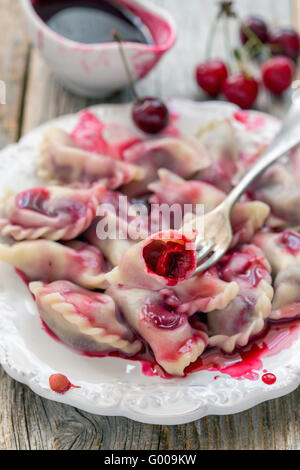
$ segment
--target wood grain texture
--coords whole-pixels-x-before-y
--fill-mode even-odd
[[[178,426],[159,426],[145,425],[122,418],[96,416],[40,398],[25,386],[14,381],[1,370],[0,375],[0,449],[103,449],[108,450],[129,449],[300,449],[299,409],[300,399],[300,389],[285,397],[265,403],[245,412],[230,416],[207,417],[190,424]],[[17,139],[19,132],[24,133],[39,124],[59,115],[76,111],[95,102],[77,97],[65,91],[56,80],[53,74],[43,62],[36,50],[29,51],[17,2],[8,0],[1,0],[0,11],[0,30],[5,32],[5,46],[0,45],[0,78],[8,81],[8,104],[0,108],[0,141],[2,145]],[[165,97],[180,96],[195,99],[204,99],[193,81],[193,71],[196,63],[204,56],[204,38],[214,11],[214,2],[210,0],[152,0],[157,4],[168,9],[174,16],[178,26],[179,36],[176,46],[163,60],[152,74],[138,85],[140,92]],[[275,25],[291,24],[291,3],[287,0],[238,0],[236,5],[242,16],[251,11],[264,15]],[[286,104],[265,99],[263,107],[280,115],[284,112]],[[109,100],[117,102],[130,99],[130,94],[126,89]],[[221,35],[216,44],[217,53],[223,54]]]
[[[300,29],[300,2],[296,0],[294,0],[291,5],[292,7],[292,12],[291,10],[292,15],[292,19],[294,27],[299,31]],[[298,63],[297,72],[297,79],[300,79],[300,62]]]
[[[23,19],[20,9],[19,2],[12,2],[9,0],[1,0],[0,7],[1,40],[0,51],[0,80],[5,82],[6,88],[6,105],[0,105],[0,146],[2,147],[19,137],[20,133],[20,116],[22,113],[23,101],[26,79],[25,81],[27,67],[29,59],[29,47]]]

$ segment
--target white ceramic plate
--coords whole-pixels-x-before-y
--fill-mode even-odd
[[[26,384],[36,393],[46,398],[71,405],[95,414],[125,416],[141,422],[160,424],[177,424],[189,422],[210,414],[229,414],[247,409],[263,401],[289,393],[298,386],[300,379],[300,338],[296,339],[290,347],[275,355],[263,359],[263,368],[275,374],[278,380],[271,386],[265,384],[260,380],[237,380],[221,373],[218,380],[214,380],[215,372],[201,371],[182,379],[167,380],[143,375],[139,362],[115,358],[90,358],[81,356],[49,337],[42,329],[35,304],[25,285],[12,268],[0,262],[0,361],[7,373],[17,380]],[[40,184],[35,174],[35,161],[45,125],[28,134],[17,144],[4,149],[0,155],[0,195],[8,187],[19,191]],[[193,133],[213,119],[220,119],[233,114],[234,106],[220,102],[200,103],[173,100],[169,103],[173,111],[180,116],[175,125],[185,133]],[[265,126],[246,132],[243,124],[237,121],[235,125],[241,147],[245,151],[252,151],[255,146],[269,141],[279,128],[278,120],[264,114]],[[111,122],[130,123],[128,105],[105,105],[91,108],[101,119]],[[50,390],[48,381],[50,375],[58,372],[65,374],[71,382],[81,387],[60,395]],[[77,123],[77,115],[68,115],[46,124],[59,126],[69,132]],[[254,120],[262,114],[253,113]]]

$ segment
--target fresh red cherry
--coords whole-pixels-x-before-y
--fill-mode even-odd
[[[170,115],[167,106],[162,101],[157,98],[151,97],[140,98],[135,88],[135,84],[128,63],[123,47],[123,42],[121,38],[114,29],[111,33],[113,38],[119,45],[119,50],[133,95],[135,99],[132,110],[132,117],[134,122],[139,129],[148,134],[156,134],[163,131],[166,128],[170,121]]]
[[[156,98],[151,97],[147,97],[138,100],[133,106],[132,111],[132,117],[137,127],[144,132],[148,134],[156,134],[164,130],[168,125],[170,121],[170,115],[167,106],[160,100]]]
[[[275,31],[270,34],[269,43],[271,47],[272,53],[276,55],[283,55],[288,57],[296,61],[299,56],[300,52],[300,38],[298,33],[292,28],[283,28]]]
[[[262,64],[261,68],[263,81],[264,85],[268,89],[273,93],[278,95],[282,93],[289,88],[293,80],[295,72],[295,67],[293,61],[287,57],[279,56],[268,60]]]
[[[200,87],[210,96],[215,97],[221,92],[223,84],[228,75],[227,67],[224,62],[218,59],[212,59],[198,65],[196,69],[196,79]]]
[[[243,44],[246,44],[250,38],[248,36],[245,31],[246,28],[249,28],[257,37],[262,43],[266,43],[268,41],[269,35],[268,28],[264,20],[258,17],[252,16],[243,21],[243,24],[240,29],[240,37]]]
[[[225,81],[223,85],[223,92],[227,100],[239,106],[244,109],[251,108],[255,101],[257,97],[259,88],[259,84],[254,78],[243,72],[241,72],[234,75],[228,77]]]

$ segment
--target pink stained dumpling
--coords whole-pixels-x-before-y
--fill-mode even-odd
[[[239,287],[237,283],[233,281],[224,281],[220,276],[217,267],[213,267],[208,270],[174,287],[174,291],[180,300],[181,304],[178,308],[178,312],[183,312],[189,315],[192,315],[197,312],[204,312],[206,313],[218,309],[224,309],[235,298],[239,291]]]
[[[148,189],[154,194],[150,198],[150,202],[153,204],[167,204],[170,206],[174,204],[178,204],[182,207],[189,204],[191,205],[191,211],[195,213],[197,204],[203,204],[205,212],[208,212],[214,208],[224,200],[224,192],[212,185],[201,181],[193,180],[186,180],[172,172],[165,169],[160,169],[158,172],[159,179],[148,185]]]
[[[143,180],[145,176],[145,172],[142,168],[105,155],[89,152],[78,147],[71,137],[65,132],[58,128],[50,128],[45,133],[38,162],[39,170],[39,176],[45,179],[59,184],[88,185],[101,182],[109,189],[115,189],[132,181],[138,181]]]
[[[262,251],[254,245],[244,245],[236,251],[223,257],[220,262],[220,273],[224,281],[237,283],[239,287],[238,295],[229,303],[225,309],[216,310],[208,313],[207,316],[209,335],[209,345],[216,346],[227,352],[232,352],[236,346],[245,346],[248,342],[251,336],[258,334],[264,327],[265,319],[270,315],[271,309],[271,303],[273,296],[273,289],[271,283],[271,268]]]
[[[117,192],[107,191],[98,211],[98,215],[84,235],[84,238],[94,245],[98,247],[113,266],[117,266],[121,260],[122,256],[129,248],[142,239],[148,237],[148,211],[145,207],[146,212],[145,215],[138,215],[135,209],[137,206],[131,203],[129,199],[125,197],[122,193]]]
[[[272,311],[270,315],[270,319],[276,320],[291,319],[300,316],[300,265],[294,265],[280,271],[275,279],[274,286],[274,299],[272,305]]]
[[[11,246],[0,243],[0,261],[5,262],[13,266],[24,274],[25,278],[29,281],[39,281],[50,282],[62,279],[68,280],[88,289],[93,289],[106,287],[105,274],[108,270],[108,265],[99,249],[86,243],[79,241],[73,241],[62,244],[53,241],[45,240],[36,240],[32,241],[25,241],[17,243]]]
[[[288,227],[297,227],[300,223],[300,213],[299,209],[300,199],[300,188],[299,183],[293,171],[289,170],[288,165],[280,162],[273,165],[267,170],[258,181],[254,183],[251,193],[254,198],[262,201],[269,205],[271,210],[271,216],[266,224],[272,228],[281,229]]]
[[[70,240],[75,238],[87,229],[96,215],[97,207],[102,200],[106,191],[102,184],[90,189],[80,190],[64,187],[53,186],[49,187],[43,187],[26,190],[16,195],[9,193],[1,200],[0,207],[0,226],[2,235],[7,236],[11,236],[16,240],[44,238],[52,240]]]
[[[257,234],[254,239],[254,243],[261,248],[272,267],[273,274],[278,274],[278,272],[291,266],[300,265],[300,234],[297,232],[289,229],[282,232],[276,233],[262,231]]]
[[[140,166],[145,169],[146,175],[141,182],[128,185],[122,189],[126,194],[132,197],[136,197],[143,196],[147,191],[147,185],[157,179],[157,173],[160,168],[166,168],[184,178],[189,178],[198,171],[209,166],[210,162],[209,156],[203,146],[193,137],[182,137],[184,138],[164,136],[158,139],[149,140],[135,145],[128,149],[124,154],[124,158],[126,162]]]
[[[156,292],[140,289],[116,286],[109,288],[108,293],[116,302],[129,324],[135,329],[150,346],[157,362],[169,374],[179,376],[183,375],[185,368],[199,357],[207,345],[207,334],[205,325],[199,323],[196,330],[190,323],[188,315],[176,311],[180,300],[171,292]]]
[[[127,356],[136,354],[141,348],[142,344],[125,324],[117,319],[118,312],[114,300],[108,295],[89,291],[79,287],[67,281],[59,281],[49,284],[35,282],[28,285],[35,298],[41,318],[48,328],[64,343],[75,349],[84,353],[97,354],[107,353],[118,351]]]
[[[274,299],[272,305],[272,311],[269,318],[277,320],[295,318],[300,314],[300,298],[299,294],[300,276],[300,236],[298,232],[289,229],[279,233],[263,232],[258,233],[254,239],[254,241],[264,252],[272,267],[272,271],[275,277],[274,286]]]
[[[200,171],[199,172],[196,179],[212,184],[222,190],[226,192],[230,191],[233,186],[233,179],[238,170],[238,148],[237,139],[232,125],[229,120],[222,120],[220,121],[214,121],[210,123],[205,127],[199,130],[198,135],[199,143],[204,146],[210,158],[211,163],[207,168]]]

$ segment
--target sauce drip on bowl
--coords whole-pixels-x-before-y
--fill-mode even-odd
[[[112,42],[111,32],[114,28],[124,41],[143,43],[153,43],[152,38],[148,29],[138,16],[133,13],[116,0],[32,0],[34,9],[44,22],[56,33],[68,39],[81,43],[92,44]]]

